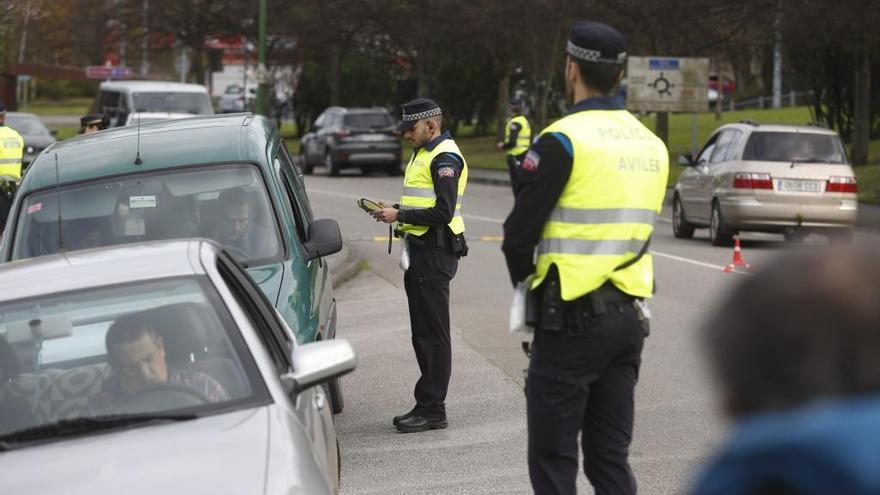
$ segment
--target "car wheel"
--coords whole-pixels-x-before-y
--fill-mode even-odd
[[[388,176],[397,176],[402,175],[402,170],[400,161],[394,161],[388,165],[387,172]]]
[[[334,414],[338,414],[342,412],[344,407],[344,398],[342,390],[341,376],[330,381],[326,391],[331,403],[331,410]]]
[[[675,195],[673,202],[673,216],[672,221],[674,237],[682,239],[689,239],[693,238],[695,227],[687,221],[683,206],[678,195]]]
[[[334,177],[339,175],[340,171],[339,163],[333,159],[329,151],[325,156],[325,169],[329,176],[334,176]]]
[[[712,245],[717,246],[728,246],[732,244],[733,240],[731,231],[725,222],[719,205],[716,200],[713,204],[709,232],[709,238]]]

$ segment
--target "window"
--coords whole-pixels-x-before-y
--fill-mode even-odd
[[[741,140],[743,133],[739,130],[733,129],[727,132],[732,132],[732,137],[729,144],[727,152],[724,157],[722,161],[732,161],[738,159],[739,157],[740,140]]]
[[[698,156],[696,163],[698,164],[706,164],[709,162],[709,158],[712,156],[718,136],[718,134],[713,135]]]
[[[344,124],[346,127],[358,129],[375,129],[379,128],[384,129],[392,126],[391,116],[383,112],[375,112],[373,113],[351,113],[344,116]]]
[[[743,160],[782,162],[788,163],[801,162],[839,164],[846,164],[847,161],[843,147],[837,135],[802,132],[780,132],[763,131],[751,133],[743,153]]]
[[[721,132],[720,136],[718,138],[714,149],[709,160],[709,164],[716,164],[724,161],[730,147],[734,138],[734,130],[729,129]]]
[[[53,423],[60,420],[115,414],[149,414],[185,410],[200,414],[224,411],[267,401],[267,392],[243,339],[207,279],[200,277],[182,277],[67,292],[0,304],[0,344],[4,370],[9,370],[0,393],[5,406],[20,406],[31,413],[18,417],[0,416],[0,434]],[[168,383],[174,388],[162,388],[155,385]]]
[[[265,185],[258,169],[249,163],[170,169],[155,173],[138,174],[66,186],[57,190],[53,188],[31,194],[25,199],[18,219],[13,249],[14,259],[53,254],[61,247],[72,250],[142,241],[202,237],[213,239],[240,261],[253,265],[277,259],[283,254],[283,243]]]
[[[142,112],[165,112],[188,113],[196,115],[211,115],[213,111],[210,100],[207,94],[195,92],[142,92],[140,93],[133,93],[132,97],[135,111]]]

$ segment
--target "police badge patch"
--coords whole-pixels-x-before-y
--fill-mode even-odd
[[[455,175],[455,171],[453,168],[449,167],[445,167],[438,169],[438,177],[442,178],[443,177],[454,177]]]
[[[538,168],[541,158],[539,154],[535,150],[530,150],[527,154],[520,167],[524,170],[532,172]]]

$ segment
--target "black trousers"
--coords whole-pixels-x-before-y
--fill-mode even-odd
[[[421,248],[409,243],[410,265],[404,276],[404,283],[408,301],[413,346],[421,373],[421,377],[416,384],[414,394],[417,406],[427,415],[438,415],[445,414],[445,400],[451,373],[451,354],[449,300],[449,285],[457,270],[459,257],[439,248]]]
[[[519,177],[521,165],[525,157],[526,153],[523,153],[518,155],[512,155],[508,154],[506,159],[509,171],[511,186],[515,198],[519,188]]]
[[[584,330],[576,333],[536,331],[528,374],[527,397],[528,431],[528,460],[530,477],[535,494],[575,494],[578,468],[577,434],[581,431],[585,474],[598,495],[636,494],[636,483],[628,463],[628,453],[632,435],[634,412],[634,391],[640,364],[644,333],[632,302],[606,303],[606,314],[596,317],[582,316]]]

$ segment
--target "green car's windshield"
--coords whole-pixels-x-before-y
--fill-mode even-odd
[[[81,290],[0,304],[0,440],[8,445],[72,435],[120,424],[102,419],[136,417],[191,417],[265,401],[265,391],[253,362],[233,322],[206,279],[184,277]],[[79,421],[95,418],[102,421]]]
[[[20,259],[52,254],[62,250],[74,250],[144,241],[199,237],[211,238],[225,247],[238,261],[252,265],[279,258],[284,251],[264,182],[255,166],[242,164],[173,169],[154,173],[139,174],[54,188],[29,195],[24,201],[19,214],[13,248],[13,259]]]

